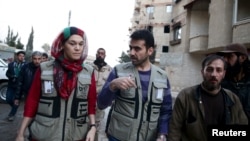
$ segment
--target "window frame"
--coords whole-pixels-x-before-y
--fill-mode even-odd
[[[239,4],[238,0],[234,0],[233,16],[233,24],[238,23],[236,22],[241,22],[246,20],[250,20],[250,13],[248,17],[240,19],[238,19],[238,12],[239,14],[238,9]]]

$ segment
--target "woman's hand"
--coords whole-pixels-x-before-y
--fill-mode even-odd
[[[22,135],[18,135],[15,140],[16,141],[24,141],[24,136]]]
[[[86,141],[94,141],[96,132],[97,128],[96,130],[96,126],[91,126],[87,134]]]

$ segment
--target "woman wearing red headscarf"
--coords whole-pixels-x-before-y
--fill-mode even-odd
[[[29,127],[30,139],[34,141],[93,141],[96,132],[95,121],[96,93],[96,86],[92,68],[86,64],[82,65],[87,55],[88,49],[88,45],[86,35],[84,31],[75,27],[66,27],[59,35],[52,44],[51,54],[54,58],[54,60],[42,63],[36,73],[25,104],[24,111],[24,117],[16,139],[16,141],[24,141],[24,136],[26,128]]]

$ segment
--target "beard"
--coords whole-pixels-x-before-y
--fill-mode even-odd
[[[209,91],[213,91],[219,89],[220,89],[221,81],[216,80],[215,78],[209,79],[209,80],[203,77],[204,80],[203,83],[204,88],[208,90]],[[217,83],[213,83],[209,82],[212,80],[217,81]]]
[[[235,77],[238,73],[240,73],[242,65],[240,63],[238,59],[237,59],[235,64],[232,66],[230,64],[226,64],[228,65],[227,71],[226,69],[227,73],[226,77],[229,78],[230,77],[231,78]]]
[[[141,59],[142,60],[138,60],[136,57],[132,56],[130,58],[133,65],[138,66],[142,65],[143,64],[147,61],[148,57],[147,55],[146,57]]]
[[[104,61],[104,59],[100,57],[97,57],[95,61],[94,62],[94,63],[98,68],[100,71],[102,67],[108,64]]]
[[[97,57],[96,60],[97,63],[103,63],[104,61],[104,59],[100,57]]]

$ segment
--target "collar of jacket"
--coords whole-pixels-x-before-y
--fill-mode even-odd
[[[224,95],[223,96],[225,102],[225,106],[230,107],[235,104],[232,100],[228,95],[224,89],[225,88],[221,88],[220,92]],[[201,101],[201,89],[202,89],[201,85],[202,84],[198,85],[196,89],[195,98],[197,101],[197,102]]]

